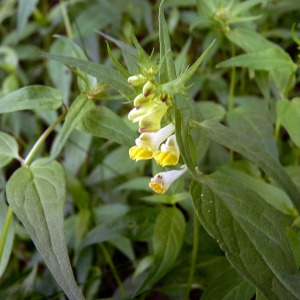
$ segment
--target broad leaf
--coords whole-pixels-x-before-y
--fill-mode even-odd
[[[241,276],[237,271],[232,268],[223,272],[217,277],[205,288],[204,292],[201,296],[201,300],[209,300],[213,299],[224,300],[248,300],[252,298],[255,293],[255,288],[241,277]]]
[[[54,60],[59,61],[63,63],[67,66],[71,68],[76,68],[84,72],[97,78],[98,80],[107,84],[122,94],[127,95],[131,95],[134,91],[130,86],[125,78],[116,70],[103,65],[98,64],[78,58],[70,57],[42,52],[40,52],[42,56]]]
[[[133,145],[136,138],[137,137],[133,130],[116,114],[108,108],[104,106],[94,106],[80,121],[77,127],[77,129],[85,131],[99,137],[105,138],[118,143],[129,147]]]
[[[18,150],[18,145],[16,140],[15,139],[15,138],[8,134],[3,132],[0,132],[0,167],[2,167],[6,165],[14,158],[19,159]]]
[[[292,140],[297,146],[298,147],[300,147],[300,98],[295,98],[291,101],[289,101],[285,99],[283,99],[277,102],[277,104],[276,108],[279,120],[288,132]]]
[[[300,192],[278,160],[262,147],[254,142],[246,136],[242,135],[235,131],[225,126],[213,121],[205,121],[201,123],[197,123],[201,131],[211,139],[232,150],[241,154],[253,162],[276,181],[287,192],[298,211],[300,211]]]
[[[37,160],[29,167],[21,167],[14,173],[8,182],[7,187],[7,198],[10,205],[14,212],[23,224],[50,271],[69,299],[84,299],[75,281],[70,263],[66,246],[64,234],[64,225],[63,210],[66,197],[66,184],[63,167],[56,161],[46,164],[46,160]]]
[[[175,262],[179,253],[181,249],[185,231],[185,222],[184,217],[181,211],[175,207],[169,207],[171,208],[164,207],[161,211],[156,221],[155,226],[153,237],[153,251],[154,259],[152,268],[149,273],[144,282],[137,293],[138,294],[147,289],[148,289],[168,272]]]
[[[291,280],[287,278],[287,274],[296,274],[298,271],[290,245],[284,231],[283,216],[266,203],[256,192],[230,177],[219,174],[214,174],[210,176],[205,176],[201,178],[202,184],[198,181],[192,181],[190,190],[195,208],[201,222],[210,235],[216,239],[230,262],[244,277],[264,294],[269,299],[299,299],[300,295],[299,289],[295,288],[296,284]],[[298,284],[300,284],[300,280],[295,279]]]
[[[30,86],[24,87],[11,93],[0,99],[0,113],[7,113],[15,111],[24,110],[54,110],[59,108],[62,104],[62,97],[61,92],[53,88],[45,86],[34,85]]]
[[[71,106],[68,112],[63,125],[51,148],[51,159],[55,159],[56,155],[57,157],[66,143],[67,140],[72,132],[86,113],[88,113],[94,105],[92,101],[88,99],[85,94],[80,94],[74,101]]]

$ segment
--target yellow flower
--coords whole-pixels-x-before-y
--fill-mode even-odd
[[[175,128],[173,124],[169,124],[158,131],[156,132],[147,132],[143,133],[135,140],[136,146],[131,147],[129,150],[129,154],[130,158],[137,161],[143,159],[150,159],[153,157],[153,153],[158,150],[160,145],[164,141],[174,132]]]
[[[180,154],[178,145],[177,144],[175,133],[167,139],[166,143],[161,145],[161,150],[157,150],[154,154],[154,158],[158,164],[164,167],[164,166],[171,165],[176,165],[178,162]]]
[[[165,193],[169,188],[171,184],[183,174],[187,171],[187,169],[186,165],[184,165],[178,170],[173,170],[156,174],[153,178],[151,178],[149,185],[154,191],[155,192],[159,194]]]

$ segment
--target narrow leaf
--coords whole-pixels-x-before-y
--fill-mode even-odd
[[[85,94],[80,94],[74,101],[71,106],[67,114],[64,124],[59,133],[52,146],[50,156],[52,160],[57,157],[66,143],[68,138],[79,122],[83,117],[86,113],[90,111],[94,104],[90,99],[89,101]]]
[[[292,281],[286,278],[287,274],[296,274],[298,271],[290,245],[284,231],[287,220],[282,223],[283,215],[270,207],[256,192],[230,177],[215,173],[213,175],[201,177],[203,184],[197,181],[192,181],[190,190],[195,208],[200,220],[210,235],[216,239],[230,262],[246,279],[256,287],[269,299],[299,299],[300,295],[299,289],[296,289]]]
[[[108,108],[103,106],[94,106],[80,121],[77,127],[77,129],[85,131],[99,137],[105,138],[123,145],[130,147],[133,145],[136,138],[136,134],[134,132],[121,118]]]
[[[64,234],[64,227],[63,210],[66,197],[66,184],[63,167],[56,161],[46,164],[45,160],[37,160],[29,167],[22,167],[14,173],[8,182],[7,187],[7,199],[14,212],[23,224],[50,271],[69,299],[84,299],[75,281],[70,263],[66,246]]]
[[[108,67],[103,65],[98,64],[78,58],[70,57],[59,55],[39,51],[40,54],[45,57],[54,60],[59,61],[63,63],[67,66],[71,68],[76,68],[86,73],[95,77],[99,80],[107,84],[122,94],[126,95],[130,95],[134,92],[128,83],[120,73],[114,69]]]
[[[62,104],[62,97],[61,92],[53,88],[45,86],[33,85],[35,86],[30,86],[24,87],[11,93],[0,99],[0,113],[7,113],[15,111],[24,110],[54,110],[59,108]]]
[[[189,125],[190,115],[189,113],[185,111],[184,113],[179,109],[175,109],[175,126],[176,138],[180,151],[182,157],[185,163],[191,172],[195,172],[195,168],[196,164],[193,160],[193,153],[191,149],[190,143],[191,139],[189,131]]]
[[[2,132],[0,132],[0,167],[2,167],[6,165],[14,158],[18,159],[19,158],[18,151],[18,145],[14,137],[13,137],[6,133]]]
[[[185,222],[184,217],[181,211],[175,207],[168,208],[164,207],[161,211],[156,221],[155,226],[153,238],[153,245],[154,257],[153,266],[150,272],[142,285],[137,293],[138,294],[145,290],[149,288],[168,272],[175,262],[181,248],[185,231]]]
[[[159,30],[160,52],[160,82],[161,84],[174,80],[176,77],[176,71],[172,53],[170,39],[168,30],[168,26],[165,19],[164,12],[164,0],[160,2],[159,13]]]
[[[241,154],[253,162],[265,172],[269,175],[287,192],[298,211],[300,211],[300,192],[285,170],[279,162],[279,161],[262,147],[247,137],[225,126],[213,121],[205,121],[197,124],[202,132],[209,138],[232,150]]]

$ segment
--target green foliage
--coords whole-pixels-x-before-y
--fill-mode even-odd
[[[299,299],[300,273],[300,137],[299,64],[300,26],[299,0],[272,1],[262,0],[162,0],[155,4],[151,0],[31,1],[3,1],[0,5],[0,248],[0,299],[158,299]]]

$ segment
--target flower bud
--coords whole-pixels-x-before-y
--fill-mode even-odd
[[[140,74],[132,76],[130,76],[127,80],[129,84],[130,82],[130,85],[134,86],[138,86],[144,84],[146,81],[147,83],[147,77],[144,76]]]

